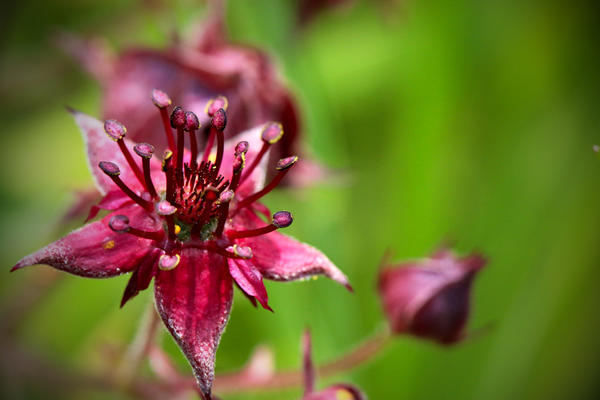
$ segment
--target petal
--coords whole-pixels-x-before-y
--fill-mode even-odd
[[[206,397],[210,398],[211,387],[214,376],[214,365],[215,355],[220,338],[228,319],[232,303],[233,286],[224,257],[206,251],[194,249],[184,249],[181,254],[181,260],[178,266],[170,271],[159,271],[155,280],[155,298],[157,309],[164,323],[190,363],[194,371],[198,385]]]
[[[116,163],[119,167],[121,171],[120,178],[133,190],[138,192],[144,189],[129,166],[125,158],[119,149],[118,145],[106,135],[102,122],[84,113],[69,109],[82,133],[86,148],[88,165],[94,179],[97,189],[104,195],[119,188],[99,169],[98,165],[100,161],[110,161]],[[164,187],[164,175],[160,170],[160,162],[154,157],[151,162],[152,178],[157,189]],[[125,139],[126,145],[133,154],[133,143]]]
[[[133,202],[133,200],[126,195],[120,190],[114,190],[105,195],[97,205],[93,205],[89,211],[88,218],[87,216],[86,222],[90,221],[96,217],[100,210],[115,210]]]
[[[258,269],[248,260],[240,259],[228,259],[229,269],[231,275],[235,281],[239,286],[247,295],[257,299],[264,309],[273,311],[268,304],[268,297],[266,289],[264,285],[262,276]]]
[[[147,289],[152,279],[156,275],[157,269],[157,261],[161,251],[155,248],[151,250],[141,263],[139,267],[134,270],[129,280],[124,292],[120,305],[121,308],[131,299],[137,295],[141,291]]]
[[[234,150],[236,145],[241,141],[247,141],[249,144],[249,149],[246,155],[245,168],[249,167],[259,152],[262,147],[263,143],[261,136],[263,125],[260,125],[244,132],[234,138],[230,139],[226,141],[222,167],[223,172],[225,176],[231,176],[234,157]],[[248,178],[247,177],[237,190],[236,194],[242,197],[246,197],[261,189],[265,183],[266,172],[270,149]]]
[[[322,252],[311,246],[275,231],[261,236],[237,240],[242,244],[251,248],[253,253],[252,262],[265,278],[280,281],[290,281],[317,275],[324,275],[338,282],[352,290],[347,278]],[[239,228],[256,228],[265,224],[255,214],[245,208],[235,216],[234,225]]]
[[[108,226],[108,221],[113,214],[109,214],[104,219],[87,225],[79,229],[38,251],[21,259],[11,270],[15,270],[37,264],[46,264],[69,273],[85,277],[96,278],[112,277],[135,269],[144,259],[151,249],[152,241],[127,234],[114,233]],[[136,227],[140,226],[147,230],[160,228],[148,214],[137,205],[118,210],[119,214],[127,215]]]

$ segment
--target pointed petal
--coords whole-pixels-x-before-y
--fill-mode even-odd
[[[196,249],[184,249],[181,254],[181,260],[178,266],[170,271],[159,271],[155,280],[155,298],[157,309],[163,321],[193,368],[199,388],[209,399],[214,373],[214,365],[215,355],[220,338],[228,319],[232,303],[233,287],[225,260],[222,256]]]
[[[115,276],[135,269],[146,256],[151,249],[151,241],[139,238],[132,235],[115,233],[107,226],[112,213],[100,221],[89,224],[73,232],[40,250],[21,259],[11,270],[15,270],[37,264],[46,264],[63,271],[80,276],[94,278],[102,278]],[[118,213],[126,215],[139,226],[149,230],[156,230],[160,228],[147,214],[143,209],[136,205],[118,211]]]
[[[259,271],[250,261],[242,259],[228,259],[229,269],[231,275],[240,288],[249,296],[256,298],[263,308],[273,311],[268,304],[268,297],[266,289],[264,285],[261,273]]]
[[[147,289],[152,279],[156,275],[157,269],[157,261],[161,251],[156,248],[150,251],[139,266],[132,273],[124,292],[120,305],[121,308],[131,299],[137,295],[141,291]]]
[[[247,141],[249,144],[249,149],[246,155],[246,168],[251,164],[261,149],[263,144],[261,136],[263,125],[260,125],[244,132],[234,138],[230,139],[226,141],[222,167],[226,178],[231,176],[234,157],[234,150],[236,145],[241,141]],[[259,164],[252,173],[242,184],[237,190],[235,194],[245,197],[259,190],[264,186],[270,150],[263,158]]]
[[[237,240],[239,243],[251,247],[253,254],[252,262],[265,278],[280,281],[290,281],[317,275],[324,275],[338,282],[352,290],[347,277],[321,252],[315,248],[290,237],[275,231],[265,235]],[[239,229],[247,229],[256,228],[265,224],[252,212],[244,208],[235,217],[234,225]]]
[[[121,171],[120,178],[133,190],[138,192],[144,189],[129,166],[125,158],[119,149],[116,143],[106,135],[102,122],[84,113],[69,109],[82,133],[86,148],[88,165],[97,188],[104,195],[115,190],[119,190],[112,180],[101,171],[98,166],[100,161],[110,161],[116,163],[119,167]],[[164,187],[164,176],[160,171],[160,162],[153,157],[151,164],[152,176],[156,189]],[[126,145],[132,152],[134,144],[126,139],[125,140]]]
[[[105,195],[98,204],[92,206],[85,222],[88,222],[96,217],[100,210],[115,210],[133,202],[133,200],[126,195],[120,190],[114,190]]]

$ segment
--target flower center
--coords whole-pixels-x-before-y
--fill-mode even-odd
[[[102,161],[98,167],[129,197],[157,220],[161,220],[165,229],[150,233],[136,226],[136,222],[123,215],[112,216],[109,226],[113,231],[130,234],[153,241],[154,245],[164,251],[158,266],[164,270],[170,270],[178,266],[181,249],[189,247],[212,251],[230,258],[252,258],[251,248],[237,245],[234,240],[262,235],[292,224],[292,215],[287,210],[274,213],[271,224],[244,230],[225,230],[225,224],[243,208],[250,207],[279,184],[298,158],[294,156],[282,159],[277,164],[278,175],[261,190],[240,199],[236,198],[236,192],[257,167],[272,145],[282,137],[283,131],[281,124],[272,122],[265,125],[262,132],[262,147],[246,169],[245,164],[249,145],[246,141],[239,142],[235,148],[232,170],[221,172],[224,152],[224,132],[227,122],[227,101],[223,96],[213,100],[205,108],[212,121],[204,154],[199,155],[196,133],[199,128],[198,117],[193,113],[176,106],[169,116],[167,109],[172,100],[163,92],[155,89],[152,94],[153,101],[160,112],[169,146],[163,157],[162,165],[166,186],[160,193],[154,185],[151,174],[150,162],[154,154],[154,146],[142,142],[136,145],[133,150],[141,159],[141,168],[132,156],[124,142],[126,128],[116,120],[105,121],[105,131],[118,145],[133,173],[144,189],[141,193],[137,193],[121,180],[119,167],[112,162]],[[184,143],[186,132],[189,137],[190,150],[186,152]],[[216,142],[216,154],[211,158],[212,146]],[[231,176],[227,181],[225,175]]]

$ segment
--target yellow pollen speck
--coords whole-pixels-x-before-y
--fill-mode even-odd
[[[353,400],[354,396],[348,391],[344,389],[338,389],[336,392],[336,400]]]
[[[114,248],[115,246],[115,242],[112,240],[108,240],[110,241],[106,241],[103,245],[103,247],[105,250],[109,250]]]
[[[315,275],[311,277],[312,280],[316,280],[320,277],[317,275]]]
[[[180,233],[181,232],[181,228],[180,226],[176,224],[174,228],[175,232],[176,235]]]
[[[212,164],[213,163],[216,161],[216,152],[211,152],[208,158],[208,162],[209,160]]]

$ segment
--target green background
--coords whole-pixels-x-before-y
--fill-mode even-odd
[[[591,150],[600,140],[599,18],[594,3],[548,1],[402,0],[396,8],[383,10],[374,0],[323,15],[301,32],[293,31],[293,3],[276,0],[234,0],[228,7],[229,30],[235,39],[269,48],[281,64],[282,72],[299,97],[304,113],[306,141],[320,161],[344,173],[344,179],[299,191],[281,191],[268,197],[269,206],[292,210],[296,220],[288,232],[324,251],[350,278],[356,290],[354,296],[327,279],[297,283],[267,283],[274,314],[253,308],[239,293],[217,356],[217,372],[241,367],[254,345],[271,345],[279,368],[298,367],[300,333],[307,325],[313,330],[314,357],[318,363],[340,354],[383,326],[380,304],[374,289],[378,264],[386,247],[400,259],[424,256],[447,240],[463,253],[482,250],[491,260],[476,282],[470,331],[489,326],[487,333],[449,349],[406,337],[397,338],[379,359],[335,380],[355,382],[373,399],[594,399],[598,376],[600,220],[600,162]],[[100,87],[54,45],[51,38],[58,30],[105,37],[118,49],[138,44],[163,45],[172,30],[182,31],[204,11],[196,2],[126,1],[4,1],[0,19],[2,147],[0,162],[0,260],[5,273],[0,280],[1,336],[1,399],[82,398],[82,394],[65,394],[63,384],[40,374],[32,379],[18,370],[28,364],[6,350],[22,347],[32,354],[47,357],[64,369],[100,368],[110,352],[128,344],[150,296],[149,290],[120,310],[118,306],[127,277],[91,281],[64,275],[31,308],[26,305],[50,277],[45,266],[8,274],[16,260],[61,235],[56,222],[71,200],[71,189],[91,184],[77,128],[63,106],[67,104],[98,115]],[[299,390],[280,393],[224,396],[228,399],[298,399]],[[168,335],[163,335],[164,346],[188,373],[188,368]],[[84,393],[90,399],[122,398],[113,392]]]

